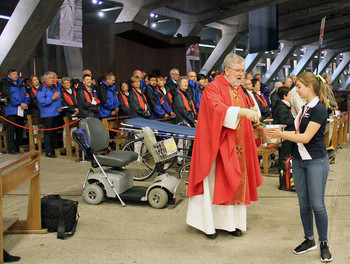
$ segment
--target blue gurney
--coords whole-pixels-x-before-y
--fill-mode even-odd
[[[177,125],[164,122],[156,121],[147,119],[139,118],[133,118],[131,119],[126,119],[123,123],[124,126],[140,129],[143,127],[150,127],[157,135],[172,136],[176,138],[188,139],[193,140],[195,136],[196,128],[195,128],[184,126]]]

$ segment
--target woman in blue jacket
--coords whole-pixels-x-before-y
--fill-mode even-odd
[[[2,96],[8,99],[9,105],[5,107],[5,114],[7,119],[12,122],[23,126],[24,122],[24,114],[27,114],[28,105],[30,102],[30,96],[26,93],[26,89],[23,85],[23,80],[18,78],[17,70],[13,69],[8,71],[7,79],[2,82]],[[18,147],[23,144],[23,128],[13,125],[15,124],[7,123],[7,136],[8,154],[18,154]]]

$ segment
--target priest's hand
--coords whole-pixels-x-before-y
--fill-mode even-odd
[[[255,123],[259,123],[259,115],[257,111],[255,110],[253,110],[245,108],[240,108],[238,115],[238,117],[246,116],[245,117],[247,118],[251,121]]]

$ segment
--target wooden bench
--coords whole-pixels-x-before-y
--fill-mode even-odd
[[[263,161],[263,175],[268,176],[278,177],[280,175],[278,174],[269,174],[269,166],[268,161],[269,155],[273,154],[274,153],[280,149],[282,144],[283,143],[279,142],[277,143],[272,143],[265,146],[259,147],[257,148],[257,152],[258,156],[261,156]],[[265,143],[265,137],[263,131],[263,129],[259,128],[255,128],[254,131],[254,135],[255,139],[262,139],[262,142]]]
[[[102,118],[102,122],[107,129],[116,129],[122,126],[121,123],[123,123],[124,120],[130,118],[129,116],[119,116],[115,117],[107,118]],[[118,150],[121,143],[131,138],[128,136],[124,136],[128,134],[121,135],[124,133],[118,132],[113,132],[112,130],[112,134],[115,133],[115,136],[112,138],[110,138],[110,142],[114,142],[116,147],[116,150]]]
[[[0,164],[0,213],[2,221],[0,221],[0,230],[2,230],[0,237],[0,245],[3,249],[3,232],[18,234],[22,233],[27,234],[34,233],[39,234],[46,233],[47,229],[42,229],[41,224],[41,200],[40,177],[40,153],[37,151],[32,151],[16,156],[10,160],[4,162]],[[29,200],[28,202],[27,215],[27,220],[18,220],[18,218],[7,218],[3,219],[2,214],[2,197],[9,193],[29,180],[30,180]],[[3,251],[0,249],[0,263],[3,263]],[[18,164],[22,164],[19,167]]]
[[[0,135],[0,151],[8,152],[7,151],[7,133],[5,129],[6,124],[5,119],[4,121],[1,117],[0,119],[1,128]]]
[[[337,142],[337,145],[335,149],[337,150],[337,146],[340,146],[338,147],[342,148],[343,144],[347,142],[348,124],[348,112],[343,112],[337,118],[337,127],[338,129],[336,130],[337,134],[337,140],[334,142]]]
[[[34,151],[32,150],[36,150],[35,138],[37,141],[37,148],[41,154],[42,152],[42,143],[44,135],[42,132],[37,134],[34,134],[34,130],[32,130],[33,126],[38,126],[35,128],[37,128],[42,125],[43,127],[43,124],[42,119],[38,116],[27,115],[28,124],[29,130],[29,150]]]
[[[72,128],[77,127],[78,127],[79,123],[80,122],[77,122],[75,123],[65,127],[63,132],[65,135],[65,144],[66,156],[72,157],[73,155],[73,141],[74,143],[75,154],[79,159],[78,145],[75,141],[72,136]],[[74,121],[72,118],[73,117],[65,117],[67,116],[63,117],[64,123],[66,126]],[[55,155],[61,155],[60,150],[62,149],[55,149]]]

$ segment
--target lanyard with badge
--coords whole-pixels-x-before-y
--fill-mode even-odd
[[[311,107],[307,107],[305,113],[304,111],[304,107],[306,106],[303,106],[303,114],[300,114],[300,115],[298,119],[296,130],[296,134],[300,133],[299,132],[300,125],[303,118],[310,108]]]

